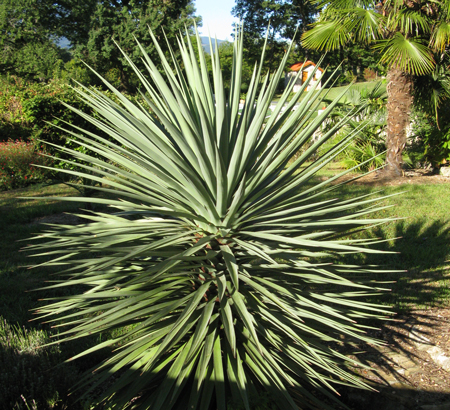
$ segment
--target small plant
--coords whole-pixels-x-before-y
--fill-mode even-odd
[[[363,72],[363,76],[365,81],[373,81],[378,80],[378,76],[377,72],[372,69],[367,67],[368,68],[365,68]]]
[[[349,231],[366,228],[387,219],[367,219],[367,214],[383,208],[373,206],[379,198],[363,197],[340,200],[335,177],[320,183],[313,176],[341,152],[357,132],[352,132],[312,163],[314,153],[349,121],[345,117],[293,161],[293,157],[306,146],[343,94],[316,117],[324,97],[312,87],[307,96],[302,95],[310,81],[287,102],[294,83],[287,87],[267,120],[266,115],[280,82],[289,55],[287,51],[275,73],[263,75],[264,52],[249,83],[244,107],[239,111],[243,57],[243,32],[239,32],[233,46],[232,77],[226,94],[217,48],[213,56],[211,81],[198,34],[199,63],[189,36],[179,40],[181,63],[172,55],[171,65],[152,35],[165,71],[164,77],[140,46],[148,72],[148,79],[128,60],[139,78],[151,111],[131,102],[105,81],[121,104],[94,90],[78,90],[81,99],[96,111],[96,118],[84,116],[110,136],[109,140],[95,133],[72,130],[78,144],[98,156],[60,146],[62,153],[72,155],[84,170],[74,174],[107,185],[93,187],[109,197],[88,199],[111,207],[111,213],[95,212],[84,217],[92,221],[84,225],[49,228],[29,250],[56,257],[46,264],[62,268],[59,277],[47,288],[71,287],[73,292],[48,301],[37,313],[60,329],[61,340],[76,340],[117,329],[127,330],[76,355],[73,359],[107,348],[115,348],[107,359],[76,386],[86,395],[107,383],[108,387],[100,392],[99,403],[107,407],[151,410],[227,408],[227,403],[241,403],[246,410],[254,408],[251,399],[266,391],[280,409],[330,408],[310,391],[318,392],[337,402],[334,393],[340,384],[370,388],[350,371],[353,363],[332,347],[342,337],[379,344],[365,334],[366,320],[386,316],[390,310],[368,302],[366,297],[383,290],[372,280],[377,268],[329,263],[330,258],[349,253],[382,253],[365,245],[376,243],[373,239],[348,239]],[[320,199],[325,192],[336,192],[334,200]],[[79,202],[82,198],[59,198]]]
[[[413,110],[411,127],[407,141],[406,151],[414,166],[421,167],[431,164],[434,168],[438,168],[444,163],[450,160],[450,121],[448,120],[450,113],[450,101],[446,101],[441,104],[440,110],[441,116],[439,128],[434,116],[427,113],[420,109],[416,108]]]
[[[358,76],[351,71],[348,70],[343,72],[342,73],[337,79],[337,83],[341,85],[345,85],[350,84],[355,81],[356,81],[357,77]]]
[[[42,146],[40,151],[36,149],[35,144],[17,140],[15,141],[0,142],[0,190],[5,190],[27,186],[32,183],[43,182],[50,176],[50,172],[41,166],[51,166],[54,162],[49,158],[44,156],[45,152]]]
[[[385,163],[385,156],[384,152],[385,148],[384,144],[377,141],[368,139],[369,140],[359,140],[348,147],[343,153],[340,163],[345,169],[353,169],[366,172],[375,170],[383,167]]]
[[[25,405],[27,410],[38,410],[37,404],[36,403],[34,399],[32,400],[31,407],[30,406],[26,399],[22,394],[21,397]],[[20,406],[16,404],[15,409],[19,409],[21,408]]]
[[[379,82],[372,90],[364,89],[351,89],[343,99],[336,106],[330,116],[330,119],[325,129],[330,130],[340,121],[344,118],[349,117],[350,119],[342,130],[331,140],[319,149],[322,154],[333,147],[332,146],[343,139],[350,132],[354,132],[358,134],[348,145],[337,158],[343,168],[366,172],[370,171],[383,167],[385,161],[386,95]]]

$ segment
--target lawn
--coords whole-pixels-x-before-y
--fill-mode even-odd
[[[378,300],[393,307],[398,312],[438,306],[448,306],[450,302],[450,216],[448,212],[448,199],[450,195],[450,183],[430,184],[418,184],[412,179],[408,183],[390,186],[369,186],[362,184],[345,186],[339,193],[346,199],[357,195],[373,194],[386,196],[397,194],[386,199],[381,203],[392,207],[373,214],[373,218],[380,217],[399,218],[386,224],[373,227],[367,231],[354,236],[359,237],[373,237],[387,240],[376,247],[396,253],[381,255],[348,255],[346,262],[350,263],[354,262],[380,265],[392,269],[403,271],[393,274],[385,274],[378,279],[396,282],[388,286],[393,290]]]
[[[376,85],[380,83],[380,81],[370,81],[368,82],[359,82],[352,85],[351,84],[350,90],[355,90],[359,91],[363,89],[368,89],[366,90],[370,91],[374,89]],[[329,89],[329,92],[326,99],[333,100],[339,96],[347,87],[348,86],[340,86],[338,87],[333,87]],[[381,91],[386,91],[386,84],[382,83],[381,87]]]
[[[341,95],[343,91],[347,89],[348,86],[339,86],[337,87],[333,87],[326,89],[315,91],[313,95],[321,91],[325,94],[327,92],[326,99],[328,100],[332,100],[336,99],[339,95]],[[363,89],[372,90],[376,85],[380,83],[380,81],[371,81],[367,82],[359,82],[354,84],[350,86],[350,90],[357,90],[359,91]],[[382,82],[381,87],[381,91],[386,91],[386,84]],[[300,99],[300,101],[307,96],[310,98],[309,93],[304,93]],[[292,99],[295,94],[292,92],[288,98],[288,102]],[[274,102],[278,101],[280,96],[274,99]],[[345,96],[341,98],[341,101],[345,99]]]
[[[68,403],[65,390],[82,371],[95,364],[100,357],[65,365],[59,373],[52,371],[54,364],[72,355],[78,346],[67,346],[49,348],[41,358],[34,348],[46,342],[51,334],[55,334],[55,330],[35,322],[29,322],[32,317],[30,310],[39,305],[38,299],[55,295],[46,291],[28,292],[41,286],[51,273],[47,268],[37,268],[30,270],[24,266],[31,262],[20,249],[27,244],[27,239],[46,228],[38,223],[50,215],[65,212],[76,212],[83,206],[77,203],[40,200],[17,199],[21,196],[59,196],[78,195],[77,191],[65,185],[35,186],[25,189],[0,193],[1,227],[3,234],[0,239],[0,311],[3,318],[0,325],[0,366],[8,366],[10,362],[18,363],[24,369],[15,373],[4,373],[0,379],[0,385],[16,385],[20,386],[13,392],[0,388],[0,403],[5,403],[4,397],[20,397],[15,408],[27,408],[19,394],[25,395],[29,405],[31,398],[40,397],[38,409],[51,408],[56,403]],[[380,195],[400,194],[384,199],[383,204],[394,206],[373,216],[401,218],[380,226],[376,226],[356,236],[365,237],[369,236],[387,239],[377,247],[396,253],[376,256],[347,255],[345,263],[363,262],[400,270],[396,273],[378,274],[375,279],[383,281],[396,281],[387,285],[393,291],[375,297],[377,301],[393,305],[396,311],[407,311],[413,308],[426,308],[449,305],[450,297],[450,219],[448,211],[448,199],[450,195],[450,183],[433,184],[406,183],[392,186],[347,185],[332,194],[347,198],[357,195],[373,194]],[[59,374],[58,378],[43,385],[42,378],[48,377],[49,373]],[[321,173],[320,178],[327,178],[338,170],[331,168]],[[69,408],[77,409],[76,405],[70,404]],[[42,357],[47,361],[42,365]],[[85,343],[98,343],[94,340]]]
[[[36,304],[37,294],[26,294],[25,291],[33,289],[46,274],[43,270],[30,270],[25,267],[31,262],[21,250],[26,244],[25,240],[44,228],[39,223],[39,219],[49,215],[70,211],[74,212],[82,205],[74,203],[65,203],[52,200],[19,200],[19,196],[40,196],[44,197],[77,195],[77,190],[62,184],[49,186],[37,185],[22,189],[0,192],[0,211],[2,216],[0,220],[0,227],[2,234],[0,240],[0,311],[4,319],[11,323],[25,324],[30,317],[29,309],[33,308]]]
[[[68,364],[55,367],[79,351],[80,346],[68,345],[61,346],[57,345],[40,349],[36,348],[50,342],[50,337],[57,335],[57,331],[50,329],[48,325],[29,321],[34,318],[30,309],[36,308],[41,303],[39,299],[56,296],[55,292],[43,291],[32,291],[44,285],[44,281],[48,279],[52,271],[42,268],[28,269],[27,266],[40,260],[31,261],[21,249],[28,244],[27,239],[46,228],[40,222],[48,221],[51,215],[57,215],[63,212],[78,212],[83,204],[50,200],[17,199],[22,196],[78,196],[78,190],[62,184],[48,186],[38,185],[12,191],[0,192],[0,227],[2,234],[0,238],[0,369],[0,410],[25,409],[69,408],[74,410],[88,408],[81,403],[74,404],[74,398],[67,398],[68,389],[78,380],[81,372],[88,369],[93,363],[80,361],[76,365]],[[83,345],[96,343],[96,340],[86,340]],[[36,408],[32,401],[36,398]]]

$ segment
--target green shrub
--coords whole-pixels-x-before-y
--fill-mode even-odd
[[[420,108],[414,109],[412,116],[411,127],[407,141],[406,152],[414,166],[421,167],[430,164],[436,169],[445,161],[450,161],[450,101],[444,101],[440,108],[440,126],[439,128],[434,115],[424,112]]]
[[[71,111],[66,110],[64,104],[73,104],[75,108],[82,109],[89,112],[89,107],[84,104],[77,98],[76,93],[68,84],[57,82],[51,82],[47,84],[27,82],[21,79],[12,77],[0,80],[0,121],[2,132],[1,137],[2,141],[21,139],[28,142],[40,139],[60,145],[64,145],[66,136],[63,132],[51,125],[61,125],[65,121],[76,125],[89,127],[89,123]]]
[[[120,106],[100,92],[80,91],[80,98],[97,112],[90,120],[109,134],[110,141],[96,134],[77,135],[79,145],[99,155],[95,157],[75,150],[64,150],[85,166],[84,178],[109,184],[95,189],[108,192],[109,198],[94,198],[96,202],[111,206],[111,213],[96,212],[85,216],[91,223],[75,226],[51,227],[29,250],[55,257],[46,264],[64,269],[49,289],[72,289],[64,297],[49,301],[37,313],[63,327],[62,340],[73,341],[117,329],[126,330],[76,356],[82,357],[105,348],[114,349],[100,366],[75,387],[87,395],[106,381],[110,386],[99,395],[99,402],[114,409],[133,408],[157,410],[225,408],[240,401],[246,410],[253,408],[251,397],[262,397],[260,405],[269,404],[261,393],[266,391],[280,409],[330,408],[311,392],[318,392],[337,402],[334,391],[340,384],[370,388],[350,371],[354,362],[333,349],[333,342],[357,340],[380,343],[366,335],[367,321],[387,316],[390,310],[367,302],[368,296],[383,290],[373,280],[378,268],[328,263],[343,253],[383,253],[367,246],[378,241],[348,238],[353,229],[362,230],[386,219],[367,219],[367,215],[386,207],[374,205],[380,198],[362,197],[339,199],[337,176],[320,183],[313,176],[343,150],[356,131],[311,163],[313,154],[349,121],[345,118],[291,162],[325,120],[343,94],[316,117],[323,97],[313,89],[296,93],[285,110],[281,112],[294,86],[287,87],[267,121],[265,117],[287,63],[288,51],[274,74],[263,75],[262,60],[250,80],[245,105],[239,113],[243,43],[241,31],[233,44],[232,81],[226,94],[217,51],[212,57],[213,77],[210,81],[198,34],[199,64],[189,38],[179,40],[182,65],[174,59],[171,66],[152,35],[165,69],[165,78],[144,52],[149,80],[136,69],[152,111],[117,94]],[[321,195],[335,190],[335,199],[325,201]],[[72,202],[80,198],[60,198]]]
[[[8,324],[4,319],[0,317],[0,379],[0,409],[5,410],[17,409],[24,410],[35,407],[41,410],[59,407],[63,408],[72,403],[70,408],[78,408],[73,402],[66,397],[69,389],[77,379],[77,373],[69,366],[60,364],[62,357],[60,349],[57,345],[41,347],[50,341],[46,332],[42,330],[35,330]]]
[[[348,71],[344,71],[337,79],[337,84],[342,86],[345,85],[350,84],[355,81],[356,81],[357,77],[358,76],[351,71],[347,70]]]
[[[17,141],[0,142],[0,190],[5,190],[23,187],[36,182],[43,182],[50,177],[52,172],[39,166],[49,166],[53,165],[53,161],[49,158],[44,156],[45,152],[41,145],[41,151],[38,151],[34,143],[15,140]]]
[[[340,163],[345,169],[354,169],[365,172],[375,170],[384,166],[385,162],[385,148],[384,144],[371,140],[363,140],[350,145],[343,153]]]
[[[56,149],[55,145],[93,155],[94,153],[78,143],[73,133],[60,129],[69,125],[81,128],[88,132],[97,132],[98,130],[93,124],[72,110],[67,110],[67,105],[95,117],[95,113],[86,102],[78,98],[78,91],[66,83],[54,81],[48,84],[29,83],[18,78],[0,79],[0,141],[19,140],[31,143],[44,148],[47,154],[61,160],[54,164],[56,168],[70,170],[76,172],[81,169],[76,162],[66,162],[74,159],[71,155],[60,149]],[[91,188],[83,189],[84,184],[93,184],[85,179],[79,180],[75,174],[67,175],[55,170],[51,175],[54,179],[77,180],[82,183],[77,185],[85,195]],[[19,187],[18,179],[10,176],[15,174],[9,174],[12,184],[8,183],[9,179],[4,174],[3,188]],[[131,100],[149,107],[142,97],[138,96],[127,96]],[[119,99],[110,91],[100,91],[117,103]],[[23,175],[20,180],[22,184],[28,181],[28,175]],[[106,133],[100,133],[105,138],[109,138]],[[91,90],[100,90],[91,86]],[[48,176],[48,172],[40,172]]]
[[[346,96],[338,103],[333,111],[327,124],[324,130],[330,130],[344,118],[348,116],[351,118],[347,123],[344,129],[328,142],[323,145],[319,151],[320,154],[324,154],[327,150],[331,149],[333,145],[343,140],[349,132],[357,132],[357,135],[340,154],[337,158],[341,166],[345,169],[354,169],[360,172],[365,172],[374,170],[383,166],[385,162],[385,153],[386,105],[386,95],[382,88],[381,83],[379,83],[371,90],[366,88],[358,89],[350,89]]]

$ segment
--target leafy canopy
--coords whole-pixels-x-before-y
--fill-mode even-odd
[[[266,64],[273,70],[277,68],[287,48],[286,41],[297,41],[300,35],[314,19],[314,15],[317,11],[312,2],[303,0],[267,0],[263,1],[249,0],[236,0],[235,5],[232,10],[232,15],[244,21],[246,28],[244,35],[244,54],[246,58],[253,63],[259,61],[259,57],[264,43],[264,38],[267,31],[268,39],[266,46]]]
[[[166,54],[169,52],[164,39],[165,35],[173,45],[176,41],[176,35],[187,28],[191,29],[195,23],[200,24],[202,19],[195,16],[195,10],[192,0],[143,0],[111,1],[97,0],[91,16],[87,36],[83,41],[77,44],[74,53],[88,63],[99,72],[105,74],[109,71],[109,79],[115,76],[122,89],[128,91],[134,91],[137,81],[132,70],[128,65],[125,58],[115,45],[117,41],[130,59],[141,69],[145,68],[141,61],[140,51],[136,48],[135,37],[140,39],[146,52],[150,55],[153,60],[157,61],[157,52],[151,40],[148,29],[150,27],[158,38],[161,47]],[[163,68],[157,64],[161,70]]]
[[[31,79],[44,79],[51,78],[55,64],[61,57],[61,52],[54,43],[55,32],[52,28],[52,19],[56,17],[56,11],[51,2],[36,2],[28,0],[1,0],[0,5],[0,74],[11,74]]]
[[[316,0],[315,2],[322,10],[318,20],[312,25],[312,29],[303,34],[302,43],[305,47],[320,50],[332,50],[350,42],[375,43],[375,47],[382,52],[381,62],[415,75],[422,75],[430,73],[436,65],[432,53],[438,51],[443,52],[450,41],[450,0],[441,0],[429,2],[398,0],[385,0],[381,2],[370,0]]]

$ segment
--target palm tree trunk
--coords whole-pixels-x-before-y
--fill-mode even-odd
[[[406,142],[406,134],[407,128],[410,122],[410,115],[413,98],[412,94],[413,88],[413,84],[411,76],[404,72],[395,68],[391,68],[388,73],[388,78],[387,93],[388,97],[387,104],[387,125],[386,146],[387,150],[386,157],[386,165],[384,172],[386,176],[398,176],[402,174],[402,152]]]

